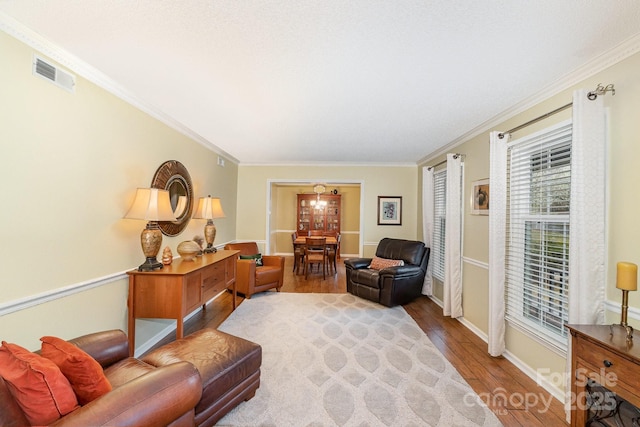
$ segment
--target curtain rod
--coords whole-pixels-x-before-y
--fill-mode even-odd
[[[562,111],[568,108],[572,107],[573,103],[569,103],[545,114],[535,118],[527,122],[509,130],[505,132],[499,133],[498,136],[500,139],[504,139],[505,134],[510,134],[545,119]]]
[[[446,163],[447,161],[448,160],[444,160],[434,165],[427,167],[428,170],[430,170],[439,166]],[[455,159],[463,155],[464,154],[456,153],[453,155],[454,159]]]
[[[569,103],[550,112],[533,119],[525,123],[507,131],[498,134],[499,139],[503,139],[506,134],[510,134],[547,118],[564,110],[568,108],[572,107],[573,103]],[[615,94],[614,84],[610,84],[605,87],[600,84],[599,83],[597,87],[594,91],[590,91],[587,95],[588,100],[595,100],[599,94],[605,96],[607,92],[612,92],[612,95],[616,95]]]

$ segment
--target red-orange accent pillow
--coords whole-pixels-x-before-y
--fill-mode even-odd
[[[11,393],[25,414],[28,421],[33,425],[48,425],[77,408],[78,404],[77,399],[69,382],[64,376],[58,367],[51,361],[27,350],[17,345],[2,341],[0,349],[0,374],[6,381]]]
[[[41,355],[56,364],[64,375],[69,381],[77,397],[80,404],[84,405],[112,390],[112,387],[105,375],[101,365],[87,353],[75,345],[56,337],[45,336],[40,339],[42,342],[41,351]]]
[[[374,256],[369,266],[370,269],[380,270],[385,268],[404,265],[404,260],[399,260],[387,259]]]

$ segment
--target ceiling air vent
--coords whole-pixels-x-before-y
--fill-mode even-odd
[[[75,88],[75,76],[49,63],[40,57],[34,56],[33,70],[33,74],[47,80],[68,91],[73,93]]]

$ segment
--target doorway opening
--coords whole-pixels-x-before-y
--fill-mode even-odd
[[[297,194],[314,194],[314,185],[321,183],[326,187],[325,194],[340,194],[342,202],[340,227],[341,241],[341,255],[346,256],[362,256],[363,240],[362,226],[364,209],[362,196],[364,183],[359,180],[316,179],[312,180],[268,180],[267,184],[268,198],[266,217],[267,221],[266,247],[271,254],[292,255],[291,234],[297,230]]]

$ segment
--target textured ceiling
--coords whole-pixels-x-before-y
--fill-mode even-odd
[[[159,110],[243,164],[274,163],[382,163],[414,163],[446,145],[618,45],[640,32],[640,1],[634,0],[383,0],[173,0],[0,0],[0,11],[101,72],[137,98]]]

